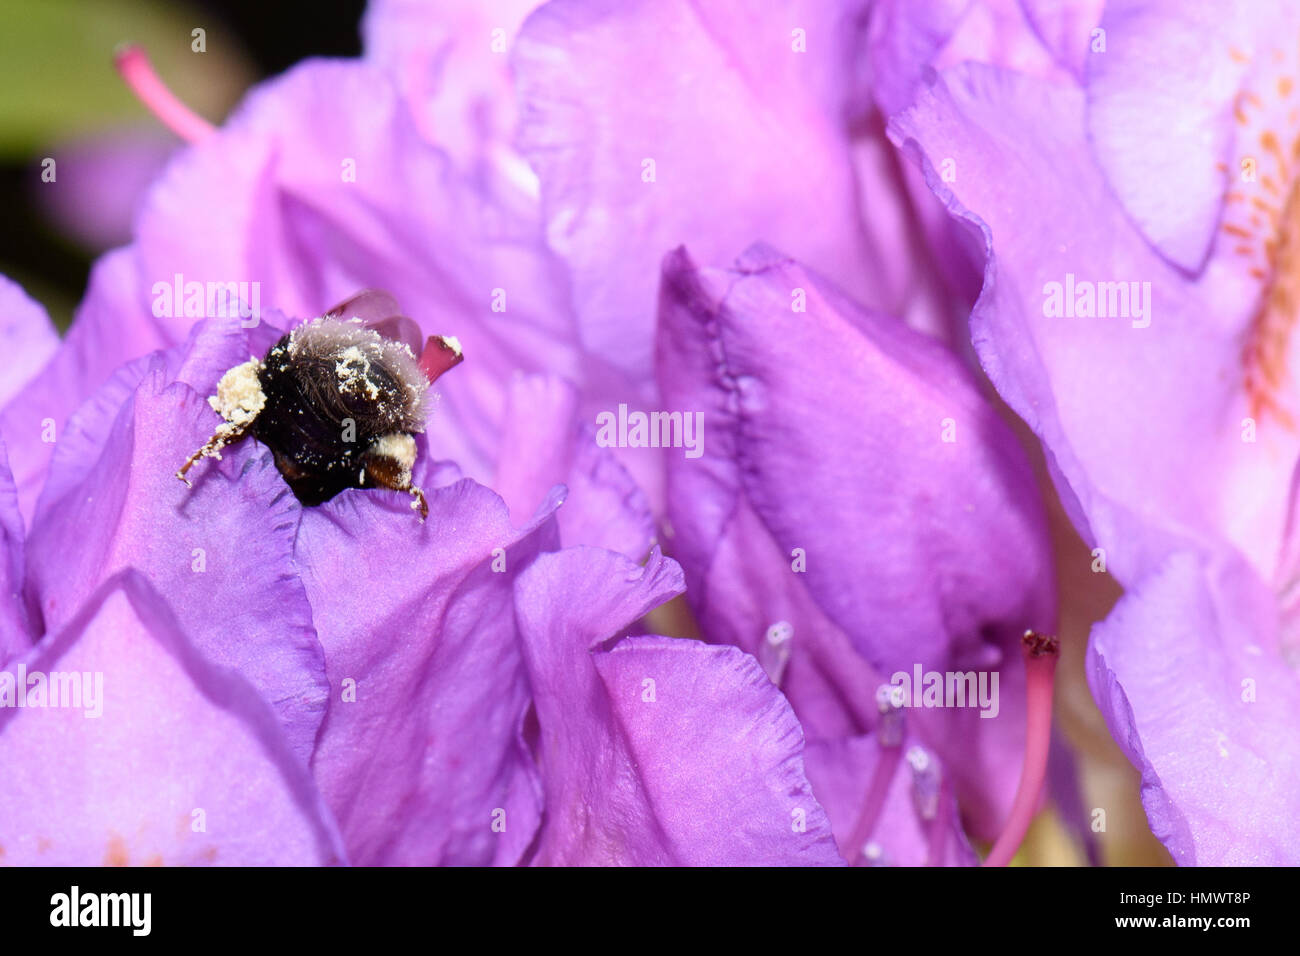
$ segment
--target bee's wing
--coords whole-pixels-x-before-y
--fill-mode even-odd
[[[345,321],[355,318],[387,338],[407,345],[413,354],[418,356],[421,352],[422,334],[417,323],[401,314],[400,306],[392,295],[381,290],[367,289],[355,294],[327,311],[325,316]]]
[[[373,289],[366,289],[358,292],[339,303],[325,313],[326,317],[331,317],[346,321],[353,318],[357,318],[367,325],[394,316],[401,316],[401,309],[394,297],[384,291]]]

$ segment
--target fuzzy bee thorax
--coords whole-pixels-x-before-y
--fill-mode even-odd
[[[386,336],[357,319],[344,320],[331,314],[307,322],[281,337],[262,359],[253,358],[225,372],[208,404],[224,419],[210,440],[177,473],[183,479],[192,464],[203,457],[220,457],[220,448],[251,435],[269,447],[283,477],[303,504],[320,504],[348,487],[382,487],[412,492],[423,515],[423,493],[410,485],[417,451],[413,435],[424,431],[430,382],[429,369],[446,369],[461,361],[459,345],[454,338],[431,337],[419,359],[405,342]],[[405,319],[386,319],[388,323],[413,322]]]

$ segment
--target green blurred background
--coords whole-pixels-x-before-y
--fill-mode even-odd
[[[5,221],[0,233],[0,272],[20,283],[32,297],[43,303],[60,327],[66,327],[83,292],[91,262],[100,251],[126,240],[126,235],[93,234],[52,213],[41,194],[41,159],[55,157],[61,183],[79,170],[61,159],[73,151],[92,151],[102,143],[116,144],[121,153],[136,140],[140,151],[158,165],[179,141],[150,117],[116,75],[112,59],[117,46],[132,42],[145,48],[163,81],[200,115],[217,123],[221,121],[250,85],[311,55],[353,56],[360,52],[358,27],[364,7],[364,0],[316,0],[305,4],[250,0],[0,0],[0,205]],[[115,194],[110,166],[98,202],[124,204],[135,194],[137,177],[123,176]],[[205,53],[192,51],[194,29],[204,29]]]

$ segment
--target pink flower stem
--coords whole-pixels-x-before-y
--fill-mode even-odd
[[[902,755],[902,745],[881,746],[879,756],[865,800],[847,845],[849,852],[847,859],[850,865],[861,865],[863,861],[863,852],[884,807],[889,789]]]
[[[158,76],[144,51],[139,46],[125,46],[115,54],[115,66],[125,83],[148,110],[162,123],[191,145],[200,142],[210,136],[215,131],[212,125],[192,111],[167,88]]]
[[[1025,756],[1019,784],[1008,819],[983,865],[988,866],[1005,866],[1011,861],[1021,844],[1033,818],[1046,774],[1050,738],[1055,667],[1059,657],[1059,638],[1026,631],[1022,644],[1027,674],[1026,696],[1027,716]]]
[[[926,863],[927,866],[942,866],[948,832],[951,825],[949,806],[952,790],[952,786],[946,774],[941,782],[935,818],[930,824]]]

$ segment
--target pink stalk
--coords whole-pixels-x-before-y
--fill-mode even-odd
[[[951,823],[948,807],[952,789],[949,779],[946,774],[941,783],[935,818],[930,824],[926,862],[926,866],[942,866],[947,836]]]
[[[879,759],[876,765],[867,795],[847,845],[850,851],[848,858],[851,865],[860,865],[865,847],[883,810],[891,783],[902,755],[902,745],[881,746]]]
[[[1008,820],[983,865],[988,866],[1005,866],[1014,857],[1032,821],[1046,774],[1050,737],[1055,666],[1059,658],[1059,638],[1026,631],[1022,642],[1027,674],[1027,727],[1025,756],[1018,788]]]
[[[202,141],[214,132],[214,127],[191,110],[168,89],[157,75],[144,51],[139,46],[125,46],[115,54],[115,66],[126,84],[147,109],[161,122],[188,143],[194,144]]]

